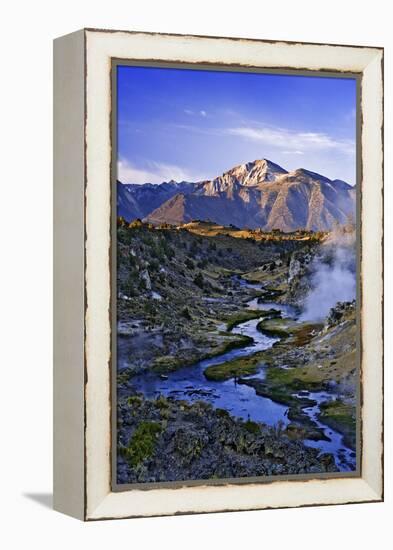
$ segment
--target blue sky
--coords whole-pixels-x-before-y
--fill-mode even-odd
[[[356,79],[178,69],[119,66],[117,78],[118,94],[118,178],[124,183],[158,183],[172,179],[194,181],[213,178],[236,165],[266,157],[289,171],[301,167],[323,174],[332,179],[342,179],[353,185],[356,180]]]

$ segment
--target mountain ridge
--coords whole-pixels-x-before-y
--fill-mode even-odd
[[[291,231],[301,228],[312,230],[329,230],[336,224],[345,223],[355,212],[355,188],[342,180],[332,180],[321,174],[302,168],[289,172],[277,164],[267,159],[261,159],[235,166],[214,179],[197,182],[164,182],[160,184],[149,184],[139,185],[118,183],[118,214],[126,219],[141,218],[154,224],[169,223],[178,225],[197,219],[206,220],[225,225],[234,224],[241,227],[260,228],[264,230],[279,229],[283,231]]]

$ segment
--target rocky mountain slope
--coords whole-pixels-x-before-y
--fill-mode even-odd
[[[186,194],[194,190],[195,184],[187,182],[175,182],[174,180],[157,185],[148,183],[142,185],[134,184],[123,184],[117,181],[117,214],[130,221],[139,218],[143,218],[178,193]]]
[[[182,182],[178,183],[172,181],[157,185],[126,185],[118,184],[118,214],[129,220],[139,217],[154,223],[167,223],[176,224],[187,223],[195,219],[208,220],[225,225],[234,224],[241,227],[258,228],[265,230],[279,229],[283,231],[291,231],[301,228],[317,231],[329,230],[337,223],[345,223],[355,210],[355,188],[341,180],[331,180],[324,176],[304,169],[289,172],[269,160],[263,159],[237,166],[212,180],[195,183]]]

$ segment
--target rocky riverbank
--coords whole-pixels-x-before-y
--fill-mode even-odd
[[[205,376],[210,379],[223,381],[236,376],[237,382],[254,388],[257,394],[288,406],[288,417],[291,422],[290,429],[301,437],[309,439],[324,439],[323,432],[304,410],[316,405],[316,401],[308,396],[313,392],[326,392],[327,398],[321,402],[318,417],[325,424],[340,432],[344,437],[345,443],[354,450],[356,445],[356,401],[357,377],[355,344],[356,322],[356,313],[355,302],[338,303],[330,312],[325,324],[300,322],[290,319],[282,318],[278,311],[270,310],[270,315],[258,324],[257,328],[263,332],[280,339],[270,348],[247,357],[239,358],[209,367],[205,371]],[[254,378],[249,376],[256,373],[263,367],[265,376]]]
[[[118,404],[118,449],[117,482],[124,483],[196,480],[282,475],[315,474],[338,471],[333,456],[305,446],[301,441],[291,440],[291,434],[280,425],[272,427],[252,421],[233,418],[226,410],[214,408],[203,400],[192,404],[185,401],[168,399],[161,396],[155,400],[147,400],[142,395],[134,394],[120,400]]]

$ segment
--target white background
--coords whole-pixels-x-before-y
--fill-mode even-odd
[[[392,105],[392,29],[389,1],[333,0],[317,1],[293,0],[259,1],[243,0],[239,2],[204,0],[121,1],[76,0],[26,1],[3,3],[1,22],[1,79],[0,94],[1,154],[1,244],[0,253],[1,301],[1,378],[0,527],[0,545],[4,548],[95,548],[192,549],[265,547],[278,549],[387,548],[392,544],[392,411],[391,403],[392,317],[392,253],[386,248],[386,425],[386,500],[384,504],[358,505],[134,520],[82,523],[51,511],[52,412],[51,407],[52,373],[51,323],[52,311],[52,148],[52,39],[83,27],[91,27],[307,41],[385,46],[385,157],[386,241],[392,243]]]

